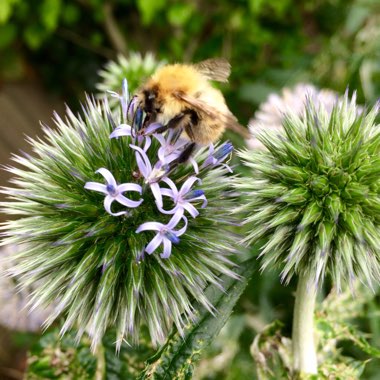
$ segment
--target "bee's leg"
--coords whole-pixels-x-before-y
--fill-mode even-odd
[[[184,112],[179,114],[174,117],[165,125],[159,128],[154,130],[154,133],[163,133],[170,129],[174,129],[183,130],[190,122],[191,124],[191,118],[190,114],[186,111]],[[155,120],[156,118],[156,113],[155,115]]]
[[[196,146],[196,143],[192,142],[188,143],[185,148],[177,158],[170,163],[166,173],[168,174],[172,172],[177,168],[177,166],[187,161],[190,157],[194,151]]]
[[[155,122],[157,117],[157,114],[152,112],[153,113],[146,113],[146,116],[145,116],[142,128],[142,130],[146,129],[150,124]]]
[[[178,164],[186,162],[191,156],[193,153],[195,149],[196,145],[196,143],[192,142],[190,143],[189,143],[181,153],[179,157],[175,160]]]
[[[146,122],[144,123],[144,127],[141,132],[142,132],[143,135],[150,135],[154,133],[156,133],[160,134],[165,132],[169,129],[168,126],[169,125],[162,125],[161,127],[153,129],[155,130],[147,133],[146,134],[146,129],[148,128],[150,124],[155,122],[157,117],[157,114],[152,114],[151,113],[152,117],[146,118]]]
[[[191,116],[190,112],[186,110],[185,111],[177,115],[169,121],[167,125],[167,129],[179,129],[184,130],[188,125],[192,123]]]
[[[185,148],[181,153],[177,159],[172,162],[173,166],[183,163],[187,161],[193,153],[197,144],[194,142],[195,138],[193,131],[194,125],[198,123],[198,115],[192,110],[186,110],[181,114],[181,118],[177,122],[174,128],[178,128],[180,131],[184,130],[190,139],[191,141]]]
[[[168,126],[167,125],[163,125],[163,126],[154,130],[154,133],[158,133],[158,134],[166,132],[168,130]]]

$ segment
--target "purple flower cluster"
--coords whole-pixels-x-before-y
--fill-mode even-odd
[[[136,233],[140,233],[144,231],[155,231],[157,235],[145,246],[145,252],[151,254],[156,251],[159,246],[163,245],[162,258],[167,258],[171,255],[172,244],[179,244],[179,237],[185,233],[188,223],[186,212],[194,219],[200,214],[195,206],[200,204],[200,208],[206,208],[207,200],[203,190],[193,188],[195,184],[201,184],[201,179],[196,176],[202,170],[219,165],[225,165],[230,170],[228,166],[222,162],[228,157],[232,150],[232,144],[227,142],[215,149],[212,143],[209,148],[209,154],[200,167],[192,156],[190,159],[195,174],[188,177],[179,189],[174,181],[168,177],[173,170],[169,170],[170,164],[178,158],[189,140],[182,138],[177,130],[170,130],[165,134],[157,134],[153,132],[161,126],[154,122],[145,129],[145,134],[138,133],[132,121],[132,126],[127,123],[127,118],[131,119],[130,108],[134,108],[133,99],[128,108],[127,84],[123,82],[123,95],[111,94],[119,98],[122,110],[122,117],[125,122],[116,127],[109,138],[117,138],[127,136],[129,140],[129,147],[134,153],[137,166],[136,171],[138,173],[136,181],[140,181],[141,184],[133,183],[126,183],[118,184],[112,173],[107,168],[101,168],[95,171],[104,177],[106,183],[88,182],[84,185],[86,189],[96,191],[105,195],[104,206],[106,212],[113,216],[118,217],[122,216],[127,217],[131,215],[130,210],[138,207],[144,202],[143,198],[132,200],[126,195],[132,192],[136,192],[143,196],[144,192],[149,188],[154,197],[157,209],[164,215],[171,215],[170,221],[166,224],[154,221],[148,221],[142,224],[137,228]],[[148,156],[148,152],[154,140],[160,144],[156,155],[157,161],[153,164]],[[111,206],[114,201],[125,207],[123,211],[113,212]],[[165,210],[163,196],[171,199],[173,206]],[[182,227],[178,227],[181,223]]]

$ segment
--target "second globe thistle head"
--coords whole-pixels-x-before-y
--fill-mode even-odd
[[[196,311],[193,306],[195,300],[213,313],[213,307],[202,291],[210,283],[223,287],[219,279],[220,274],[235,276],[229,256],[234,253],[235,237],[228,231],[233,219],[230,212],[233,202],[229,178],[229,167],[224,162],[231,151],[231,144],[225,143],[215,147],[202,149],[187,163],[167,172],[169,165],[182,151],[184,144],[176,133],[170,132],[164,135],[141,136],[136,131],[140,118],[133,117],[134,123],[127,116],[128,91],[124,82],[124,93],[119,97],[121,113],[117,110],[111,113],[107,103],[88,98],[81,116],[76,116],[68,108],[64,119],[55,114],[56,130],[44,126],[45,139],[28,139],[34,150],[34,155],[13,156],[18,167],[7,168],[14,176],[12,182],[15,186],[2,189],[10,200],[1,204],[5,213],[19,215],[19,219],[7,222],[2,227],[5,237],[2,244],[24,244],[22,251],[12,258],[16,263],[9,273],[19,279],[21,288],[32,286],[34,290],[30,303],[32,308],[54,303],[56,307],[47,320],[47,326],[62,314],[65,318],[62,333],[73,326],[77,326],[80,336],[85,331],[90,333],[94,349],[109,326],[117,327],[117,348],[125,340],[137,341],[141,324],[148,326],[153,343],[162,343],[174,324],[181,333],[186,324],[194,318]]]
[[[305,101],[307,97],[316,107],[322,106],[330,114],[333,106],[338,99],[338,94],[331,90],[327,89],[319,89],[309,83],[299,83],[292,88],[286,87],[282,89],[281,94],[271,93],[265,102],[261,104],[259,108],[255,113],[254,117],[249,120],[249,129],[251,137],[247,142],[248,147],[252,149],[261,149],[265,147],[257,138],[261,131],[265,130],[280,131],[286,116],[290,112],[295,115],[303,117],[305,114]]]
[[[237,188],[245,193],[246,201],[241,208],[247,213],[246,223],[250,230],[245,240],[251,242],[266,241],[261,249],[262,269],[278,265],[282,270],[282,279],[288,281],[296,274],[302,274],[315,279],[315,285],[320,283],[329,272],[338,288],[344,283],[351,283],[355,276],[370,286],[380,281],[380,160],[380,129],[375,120],[378,113],[378,104],[369,112],[357,109],[355,95],[349,100],[347,93],[342,102],[337,102],[330,113],[322,106],[316,109],[309,100],[306,105],[306,111],[304,117],[289,113],[283,125],[284,133],[263,132],[259,138],[267,149],[258,151],[248,150],[239,153],[251,171],[251,177],[238,180]]]
[[[99,93],[103,95],[106,91],[119,91],[121,82],[124,78],[128,78],[129,86],[131,92],[134,92],[142,82],[146,79],[157,69],[167,63],[163,60],[157,59],[153,53],[149,52],[145,54],[131,51],[126,57],[119,53],[116,60],[112,60],[107,63],[103,69],[99,71],[99,81],[96,86]]]

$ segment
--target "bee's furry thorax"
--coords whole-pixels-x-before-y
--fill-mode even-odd
[[[138,97],[140,107],[148,114],[150,119],[158,122],[170,128],[181,128],[190,140],[201,145],[208,144],[219,139],[228,124],[237,123],[236,119],[228,109],[221,91],[211,85],[210,80],[226,81],[229,74],[229,65],[227,61],[219,59],[204,61],[198,64],[176,64],[168,65],[158,69],[139,90]]]

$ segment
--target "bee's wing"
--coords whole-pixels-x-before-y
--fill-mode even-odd
[[[238,123],[237,119],[231,112],[225,113],[221,112],[208,104],[207,103],[186,94],[182,92],[178,92],[174,94],[177,98],[187,103],[201,113],[203,113],[212,118],[220,120],[226,127],[232,130],[246,138],[250,137],[248,130]]]
[[[222,82],[228,82],[228,78],[230,74],[231,70],[231,65],[226,59],[222,58],[212,58],[200,62],[193,65],[197,71],[204,75],[207,79]]]

